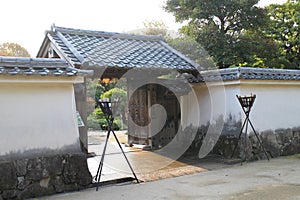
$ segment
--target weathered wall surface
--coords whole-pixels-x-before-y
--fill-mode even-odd
[[[251,119],[256,129],[260,131],[280,129],[284,129],[296,127],[300,126],[300,114],[299,116],[300,106],[299,102],[300,96],[300,81],[287,81],[287,80],[269,81],[268,80],[260,81],[250,80],[252,81],[241,81],[241,94],[244,95],[252,93],[257,95],[253,108],[253,111],[251,111]]]
[[[83,189],[91,186],[92,182],[92,178],[87,166],[86,157],[84,154],[67,154],[63,155],[59,155],[46,157],[45,156],[28,159],[22,159],[10,161],[0,161],[0,199],[23,199],[58,193]]]
[[[75,69],[68,65],[66,61],[55,59],[18,58],[2,57],[0,61],[0,134],[1,138],[0,143],[0,200],[5,199],[24,199],[32,197],[61,192],[77,190],[88,186],[92,183],[92,178],[87,166],[86,155],[81,152],[77,121],[75,100],[74,93],[74,84],[83,82],[83,76],[89,72]]]
[[[79,136],[76,118],[76,111],[73,87],[74,80],[52,78],[52,80],[42,79],[36,79],[31,77],[24,80],[9,76],[5,80],[1,79],[0,84],[0,108],[1,112],[0,125],[1,129],[0,152],[0,160],[4,160],[41,155],[54,154],[58,152],[80,152]]]
[[[240,93],[240,86],[237,84],[230,85],[226,85],[222,82],[219,83],[203,83],[195,84],[193,88],[197,98],[197,103],[193,99],[193,94],[191,94],[181,97],[181,106],[182,120],[181,124],[183,128],[190,126],[205,126],[208,124],[213,124],[220,120],[220,117],[224,121],[231,121],[234,119],[239,121],[241,117],[241,111],[238,102],[235,95]]]
[[[88,169],[86,161],[86,155],[81,153],[77,123],[76,110],[73,85],[76,81],[76,77],[67,77],[15,76],[4,76],[0,78],[0,108],[1,112],[0,125],[0,132],[1,136],[0,145],[0,199],[22,199],[61,192],[78,190],[89,186],[92,181],[91,175]]]
[[[192,146],[191,147],[194,151],[198,151],[203,142],[204,137],[212,135],[209,141],[214,140],[212,143],[216,144],[211,152],[230,157],[237,140],[245,116],[235,95],[245,95],[256,94],[256,99],[254,105],[250,114],[250,118],[264,145],[270,156],[275,157],[282,155],[288,155],[300,152],[299,134],[300,118],[299,112],[300,108],[298,101],[300,98],[300,85],[299,81],[267,80],[235,80],[222,83],[213,82],[206,86],[204,83],[199,84],[195,84],[195,90],[198,97],[200,114],[198,133]],[[248,129],[248,159],[256,159],[264,157],[260,148],[258,142],[251,129]],[[183,115],[187,119],[193,119],[197,117],[196,110],[189,108]],[[190,125],[187,121],[183,121],[183,127],[187,129],[198,129],[191,123]],[[237,157],[241,149],[237,149]],[[220,127],[216,129],[213,127]]]

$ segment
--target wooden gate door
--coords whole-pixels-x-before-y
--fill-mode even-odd
[[[128,133],[129,131],[128,140],[128,144],[138,144],[149,145],[155,148],[159,148],[166,145],[174,138],[176,134],[178,129],[178,125],[180,118],[180,108],[177,99],[174,94],[170,94],[169,90],[163,86],[156,84],[149,84],[143,86],[132,92],[129,86],[128,90],[130,98],[128,101],[129,105],[129,114],[133,122],[134,123],[139,126],[147,126],[150,122],[150,107],[155,104],[159,104],[163,106],[167,113],[167,119],[165,124],[162,130],[158,133],[154,135],[149,134],[151,133],[150,128],[144,129],[136,129],[132,123],[128,122]],[[160,117],[152,113],[152,118]]]
[[[180,106],[178,101],[176,97],[173,92],[169,92],[171,91],[164,86],[158,85],[156,89],[156,100],[158,104],[162,105],[165,109],[167,113],[167,119],[165,124],[162,130],[151,138],[153,148],[160,148],[167,145],[167,144],[173,140],[177,133],[180,120]]]
[[[129,95],[127,96],[131,96],[128,102],[129,104],[129,114],[131,118],[133,123],[128,122],[128,129],[129,133],[128,138],[128,143],[130,144],[134,143],[139,144],[147,144],[148,134],[148,130],[142,131],[140,129],[136,129],[134,125],[132,124],[134,123],[139,126],[143,127],[147,125],[148,125],[149,121],[148,111],[147,86],[142,86],[132,93],[131,92],[130,88],[128,89]]]

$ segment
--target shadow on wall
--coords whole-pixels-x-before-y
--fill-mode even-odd
[[[300,127],[295,127],[296,128],[270,130],[259,132],[260,141],[261,140],[265,149],[270,156],[271,157],[276,157],[296,154],[300,152]],[[212,145],[214,145],[213,150],[209,154],[219,155],[225,158],[230,158],[233,152],[234,146],[238,143],[237,148],[233,157],[240,158],[241,156],[242,145],[240,140],[238,138],[242,124],[242,120],[237,120],[233,117],[229,116],[225,123],[223,120],[223,116],[220,116],[216,123],[224,123],[223,129],[221,134],[217,141],[211,141]],[[218,126],[218,124],[211,124],[208,122],[207,124],[202,126],[198,128],[190,126],[184,129],[184,131],[188,136],[189,132],[197,131],[195,138],[191,145],[187,151],[188,154],[198,155],[200,149],[204,139],[208,131],[209,126]],[[259,143],[253,132],[249,132],[248,135],[247,146],[247,150],[246,155],[248,160],[253,160],[266,159],[265,155],[261,148]]]
[[[67,145],[59,149],[54,150],[49,148],[45,148],[33,149],[22,151],[11,151],[1,156],[0,154],[0,161],[6,161],[19,159],[26,158],[33,158],[39,156],[48,156],[60,154],[66,154],[70,153],[71,154],[75,154],[81,152],[79,145],[79,139],[77,143],[71,145]]]

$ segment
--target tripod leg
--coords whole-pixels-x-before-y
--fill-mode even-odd
[[[121,149],[122,153],[124,156],[128,165],[129,166],[131,171],[134,176],[134,177],[138,184],[139,182],[139,180],[138,180],[136,175],[127,157],[123,149],[122,148],[122,147],[116,135],[112,129],[112,132],[117,142],[120,149]]]
[[[270,160],[268,155],[264,147],[263,146],[262,142],[261,141],[258,136],[258,135],[255,130],[251,121],[250,120],[249,118],[249,122],[252,129],[255,134],[256,137],[262,149],[268,160],[269,161]]]
[[[243,130],[247,120],[247,117],[244,121],[240,131],[238,139],[234,147],[231,157],[232,158],[235,152],[238,145],[238,141],[240,140]]]
[[[102,153],[100,162],[98,168],[96,175],[96,180],[97,184],[96,191],[98,191],[100,181],[101,177],[102,170],[103,168],[104,158],[106,151],[107,145],[109,138],[111,130],[109,128],[107,135],[104,147],[103,149],[103,153]]]
[[[246,127],[244,136],[243,141],[243,157],[242,162],[246,160],[246,156],[247,144],[247,139],[248,133],[247,135],[248,129],[249,119],[247,116],[246,120],[247,122],[246,123]]]

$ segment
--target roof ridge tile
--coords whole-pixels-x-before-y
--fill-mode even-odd
[[[52,32],[59,32],[69,34],[80,35],[91,36],[106,37],[111,38],[128,39],[139,40],[143,40],[150,41],[148,40],[155,41],[164,41],[164,37],[161,35],[146,35],[134,34],[126,33],[112,32],[93,30],[78,29],[55,26],[52,26]]]

